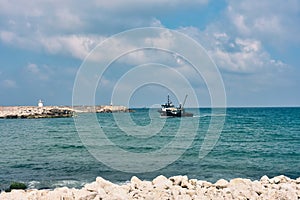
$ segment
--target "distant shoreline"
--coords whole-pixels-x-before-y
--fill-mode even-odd
[[[135,110],[152,109],[159,109],[157,108],[150,108],[144,107],[132,108],[128,108],[124,106],[105,105],[87,106],[43,106],[42,107],[36,106],[0,106],[0,119],[13,119],[18,118],[23,119],[23,118],[27,119],[46,118],[56,118],[73,117],[75,113],[103,113],[126,112],[134,112]],[[300,107],[296,106],[294,107],[212,107],[204,107],[196,108],[188,107],[185,109],[296,109],[300,108]]]
[[[110,106],[104,106],[50,106],[0,106],[0,118],[5,119],[15,119],[17,118],[24,119],[51,118],[56,118],[73,117],[75,113],[90,113],[94,112],[99,113],[125,112],[133,112],[133,110],[128,108],[124,106],[116,106],[108,105]]]
[[[265,109],[270,108],[300,108],[300,106],[230,106],[226,107],[185,107],[185,109],[224,109],[245,108],[267,108]],[[130,109],[157,109],[161,107],[159,107],[130,107]]]

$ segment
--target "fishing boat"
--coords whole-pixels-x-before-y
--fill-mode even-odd
[[[185,112],[184,105],[186,101],[188,95],[186,95],[184,100],[183,104],[180,104],[179,107],[175,107],[170,100],[169,95],[167,97],[167,103],[161,105],[161,109],[157,111],[160,112],[161,116],[166,117],[193,117],[193,113],[191,113]]]

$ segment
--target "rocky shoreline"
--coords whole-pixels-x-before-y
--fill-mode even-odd
[[[259,180],[252,181],[249,179],[236,178],[229,181],[223,179],[219,180],[215,183],[193,179],[190,179],[186,176],[176,176],[168,178],[161,175],[150,181],[143,181],[136,177],[132,177],[130,182],[120,185],[114,184],[100,177],[97,178],[95,182],[87,184],[82,189],[69,188],[65,187],[52,190],[38,190],[34,189],[24,190],[13,190],[10,192],[2,192],[0,195],[0,200],[20,199],[24,200],[31,199],[52,200],[59,199],[70,200],[115,199],[180,199],[188,200],[189,199],[224,199],[228,200],[233,199],[249,199],[253,200],[258,199],[280,199],[295,200],[300,199],[300,177],[296,179],[291,179],[282,175],[270,179],[266,176],[264,176]]]
[[[70,107],[71,110],[72,108],[74,112],[79,113],[89,113],[93,112],[100,113],[106,113],[123,112],[132,112],[134,111],[124,106],[110,105],[101,105],[99,106],[78,106]]]
[[[124,106],[73,106],[75,107],[69,106],[41,106],[43,107],[35,106],[7,106],[3,107],[4,106],[0,107],[0,119],[2,118],[7,119],[24,118],[28,119],[45,118],[55,118],[70,117],[74,116],[74,113],[87,113],[92,112],[101,113],[124,112],[131,112],[133,111]]]
[[[68,117],[72,117],[74,112],[73,110],[67,107],[49,106],[40,107],[36,106],[10,106],[8,107],[0,107],[0,118],[11,119],[20,118],[24,118],[28,119],[33,118],[49,118]]]

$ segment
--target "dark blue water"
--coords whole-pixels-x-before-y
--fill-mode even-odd
[[[0,119],[0,189],[6,188],[13,181],[19,181],[27,183],[32,188],[52,188],[60,186],[79,187],[88,182],[94,181],[97,176],[101,176],[113,182],[118,183],[128,181],[133,175],[149,180],[161,174],[166,176],[181,175],[187,175],[191,178],[203,179],[213,182],[221,178],[229,179],[237,177],[257,179],[264,175],[272,177],[283,174],[292,178],[300,177],[300,108],[228,108],[225,115],[219,116],[225,118],[225,123],[220,135],[216,140],[216,146],[203,158],[199,159],[199,151],[205,140],[209,126],[210,120],[218,115],[212,116],[210,109],[200,109],[200,114],[192,118],[154,119],[165,121],[164,125],[160,132],[150,137],[136,137],[121,129],[112,114],[97,114],[97,119],[101,128],[112,143],[127,152],[142,153],[153,152],[165,147],[175,138],[178,133],[179,127],[192,124],[197,126],[195,135],[187,130],[191,127],[183,127],[186,133],[182,133],[182,141],[192,139],[192,143],[177,160],[163,168],[155,171],[139,173],[118,171],[100,162],[93,156],[89,152],[77,133],[73,118],[47,119]],[[150,134],[153,129],[149,127],[152,117],[148,109],[137,109],[135,113],[127,114],[118,112],[118,120],[125,120],[129,116],[136,125],[127,125],[126,130],[136,131],[135,126],[145,127],[144,132]],[[167,155],[157,156],[153,162],[159,162]],[[88,114],[84,114],[77,117],[88,118]],[[93,129],[87,129],[88,132],[93,134]],[[108,152],[113,157],[115,152]],[[188,110],[197,113],[196,109]]]

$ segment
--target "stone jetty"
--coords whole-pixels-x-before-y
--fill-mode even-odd
[[[69,200],[90,200],[95,199],[100,200],[112,200],[143,199],[182,200],[189,200],[193,199],[210,200],[214,199],[223,200],[239,199],[244,200],[274,200],[278,199],[287,200],[295,200],[300,199],[300,177],[294,180],[282,175],[270,179],[266,176],[264,176],[259,180],[252,181],[249,179],[236,178],[228,181],[223,179],[221,179],[214,183],[194,179],[190,179],[186,176],[176,176],[168,178],[161,175],[150,181],[143,181],[136,177],[132,177],[130,182],[120,185],[114,184],[100,177],[97,178],[95,182],[87,184],[82,189],[69,188],[65,187],[52,190],[38,190],[34,189],[22,190],[13,190],[10,192],[2,192],[0,195],[0,200],[20,199],[25,200],[29,199],[42,200],[58,200],[62,199]]]
[[[15,118],[49,118],[68,117],[72,117],[74,112],[71,108],[67,107],[49,106],[37,107],[39,106],[10,106],[6,107],[0,107],[0,118],[12,119]]]
[[[128,108],[124,106],[110,105],[102,105],[98,106],[74,106],[71,108],[75,111],[73,112],[82,113],[94,112],[99,113],[105,113],[122,112],[133,112],[133,110],[129,109]]]
[[[54,118],[67,117],[71,117],[76,113],[85,113],[92,112],[101,113],[124,112],[131,112],[133,111],[124,106],[73,106],[75,107],[69,106],[0,106],[0,118],[10,119],[17,118]]]

